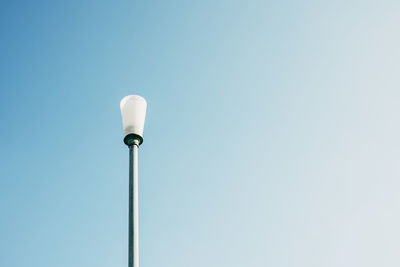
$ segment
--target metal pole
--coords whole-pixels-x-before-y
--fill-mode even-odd
[[[134,140],[134,144],[129,146],[129,209],[129,252],[128,267],[139,267],[139,246],[138,211],[138,154],[139,140]]]

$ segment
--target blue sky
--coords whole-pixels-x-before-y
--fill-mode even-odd
[[[400,85],[400,35],[398,30],[400,5],[398,1],[255,1],[0,1],[0,118],[1,122],[0,141],[0,266],[64,267],[111,266],[127,266],[128,150],[123,143],[119,101],[127,94],[139,94],[147,99],[148,109],[143,144],[140,149],[140,266],[188,267],[259,266],[399,266],[400,207],[400,139],[399,115]]]

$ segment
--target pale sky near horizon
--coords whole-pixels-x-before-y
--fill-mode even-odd
[[[277,1],[238,0],[228,1],[101,1],[0,1],[0,122],[0,267],[126,267],[127,263],[128,150],[124,144],[119,102],[125,95],[138,94],[146,98],[148,105],[143,144],[140,148],[140,267],[237,267],[241,266],[308,267],[400,266],[400,128],[399,123],[400,103],[400,1],[291,0]]]

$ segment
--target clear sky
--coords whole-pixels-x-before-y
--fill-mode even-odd
[[[148,110],[143,144],[140,148],[140,243],[141,267],[243,267],[400,266],[400,74],[400,1],[339,0],[227,1],[4,1],[0,1],[0,217],[0,267],[127,267],[128,149],[124,144],[119,102],[126,94],[140,94],[148,100]]]

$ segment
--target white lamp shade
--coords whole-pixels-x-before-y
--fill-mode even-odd
[[[136,95],[128,95],[121,100],[120,105],[123,127],[125,136],[132,134],[138,135],[143,138],[143,132],[147,105],[146,101],[143,97]]]

